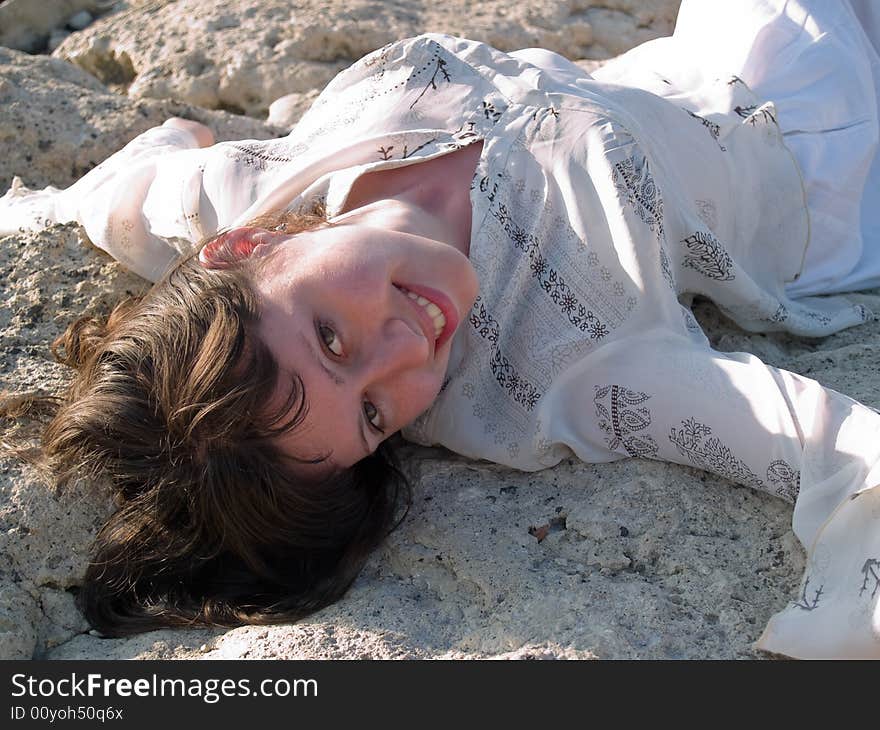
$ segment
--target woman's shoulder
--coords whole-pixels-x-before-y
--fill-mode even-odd
[[[321,92],[317,101],[325,102],[354,94],[367,93],[374,95],[378,92],[386,94],[404,88],[412,75],[417,72],[424,75],[440,56],[448,56],[449,47],[454,47],[454,38],[443,34],[427,33],[394,41],[371,51],[337,74]]]
[[[527,64],[513,56],[484,42],[463,37],[437,32],[428,32],[391,42],[370,52],[343,71],[326,87],[326,91],[340,90],[367,78],[382,77],[402,69],[411,72],[437,74],[444,80],[448,80],[445,75],[454,73],[454,66],[467,67],[485,78],[491,78],[496,74],[517,76]]]
[[[420,99],[427,92],[438,102],[453,101],[460,106],[466,95],[483,93],[490,84],[492,75],[477,67],[501,53],[485,44],[440,33],[425,33],[389,43],[367,54],[333,78],[322,91],[298,125],[302,131],[311,127],[314,121],[321,127],[325,117],[337,117],[352,109],[360,110],[360,115],[367,106],[381,114],[407,97],[406,107],[411,108],[417,100],[408,98],[414,95]]]

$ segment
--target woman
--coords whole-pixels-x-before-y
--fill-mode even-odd
[[[880,284],[880,252],[873,202],[877,137],[877,55],[858,18],[871,28],[871,14],[842,4],[755,1],[746,5],[683,3],[674,36],[642,45],[590,76],[560,57],[536,48],[507,55],[481,43],[435,34],[400,41],[373,52],[333,80],[289,136],[279,141],[212,144],[208,129],[179,119],[148,131],[66,191],[9,191],[0,219],[7,230],[51,220],[79,220],[94,243],[157,285],[143,301],[116,310],[108,322],[75,322],[56,349],[81,372],[42,439],[47,461],[62,482],[85,469],[113,474],[121,509],[102,530],[80,599],[89,619],[105,633],[120,634],[168,624],[265,622],[297,618],[339,597],[393,520],[401,491],[384,441],[392,434],[528,471],[550,467],[569,455],[597,463],[638,456],[694,465],[795,502],[794,529],[809,553],[803,600],[774,616],[758,646],[794,656],[880,656],[876,593],[866,567],[880,559],[877,412],[806,378],[767,366],[751,354],[714,352],[689,310],[694,295],[707,296],[744,329],[821,336],[864,322],[872,313],[842,297],[811,296]]]

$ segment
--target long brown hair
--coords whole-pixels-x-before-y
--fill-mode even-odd
[[[3,440],[3,450],[35,463],[58,493],[73,479],[109,477],[117,509],[96,536],[77,603],[91,624],[106,636],[121,636],[168,626],[263,624],[294,621],[339,599],[355,579],[371,550],[403,519],[410,489],[388,442],[350,469],[316,483],[297,477],[303,462],[280,451],[274,441],[279,434],[295,429],[307,412],[308,402],[300,380],[294,376],[287,402],[273,413],[265,410],[276,387],[279,365],[255,333],[261,312],[252,281],[257,266],[249,261],[221,270],[205,269],[195,253],[179,260],[147,294],[122,300],[107,317],[80,317],[51,345],[54,358],[78,371],[65,396],[2,394],[0,413],[8,420],[39,414],[48,419],[37,448]],[[289,234],[321,224],[315,215],[285,216],[283,221]],[[253,225],[276,227],[264,218]]]

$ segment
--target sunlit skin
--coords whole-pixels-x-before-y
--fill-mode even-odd
[[[361,204],[363,191],[353,187],[346,207],[358,206],[333,219],[333,226],[295,235],[256,230],[247,233],[260,242],[251,255],[271,257],[255,283],[263,311],[258,334],[273,352],[283,370],[301,376],[310,409],[301,426],[281,438],[282,449],[303,459],[332,454],[322,465],[302,467],[305,472],[316,475],[349,467],[373,451],[381,442],[423,413],[436,398],[446,373],[452,341],[448,334],[436,349],[433,330],[426,331],[423,314],[399,287],[414,289],[425,287],[445,295],[457,311],[459,327],[465,322],[478,291],[477,276],[469,260],[470,224],[469,182],[480,150],[476,147],[435,168],[430,180],[416,174],[417,164],[391,179],[374,181],[392,195]],[[288,392],[279,388],[273,406]],[[445,190],[452,180],[454,190]]]

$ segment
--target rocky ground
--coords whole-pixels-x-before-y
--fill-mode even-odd
[[[791,509],[786,503],[695,470],[641,459],[596,466],[572,461],[533,475],[466,460],[444,451],[407,446],[404,460],[414,486],[414,505],[404,525],[371,560],[345,600],[296,625],[205,631],[161,631],[121,640],[103,639],[91,633],[72,602],[86,563],[88,544],[111,507],[83,489],[56,499],[18,461],[0,461],[0,658],[475,658],[759,658],[752,646],[770,615],[795,598],[804,555],[790,529]],[[367,0],[131,0],[127,2],[4,0],[0,10],[0,193],[18,174],[29,187],[66,186],[140,132],[176,114],[207,122],[221,139],[274,137],[285,133],[321,87],[348,63],[390,40],[427,30],[465,34],[508,50],[540,44],[576,60],[608,58],[648,38],[671,33],[678,0],[534,1],[371,2]],[[70,376],[50,358],[48,343],[82,312],[105,311],[121,296],[148,286],[86,241],[74,224],[0,239],[0,268],[6,304],[0,311],[0,388],[58,392]],[[880,405],[875,389],[880,326],[876,321],[820,341],[743,333],[704,302],[695,311],[717,350],[753,352],[770,364],[803,373],[876,407]],[[880,312],[880,291],[853,297]]]

